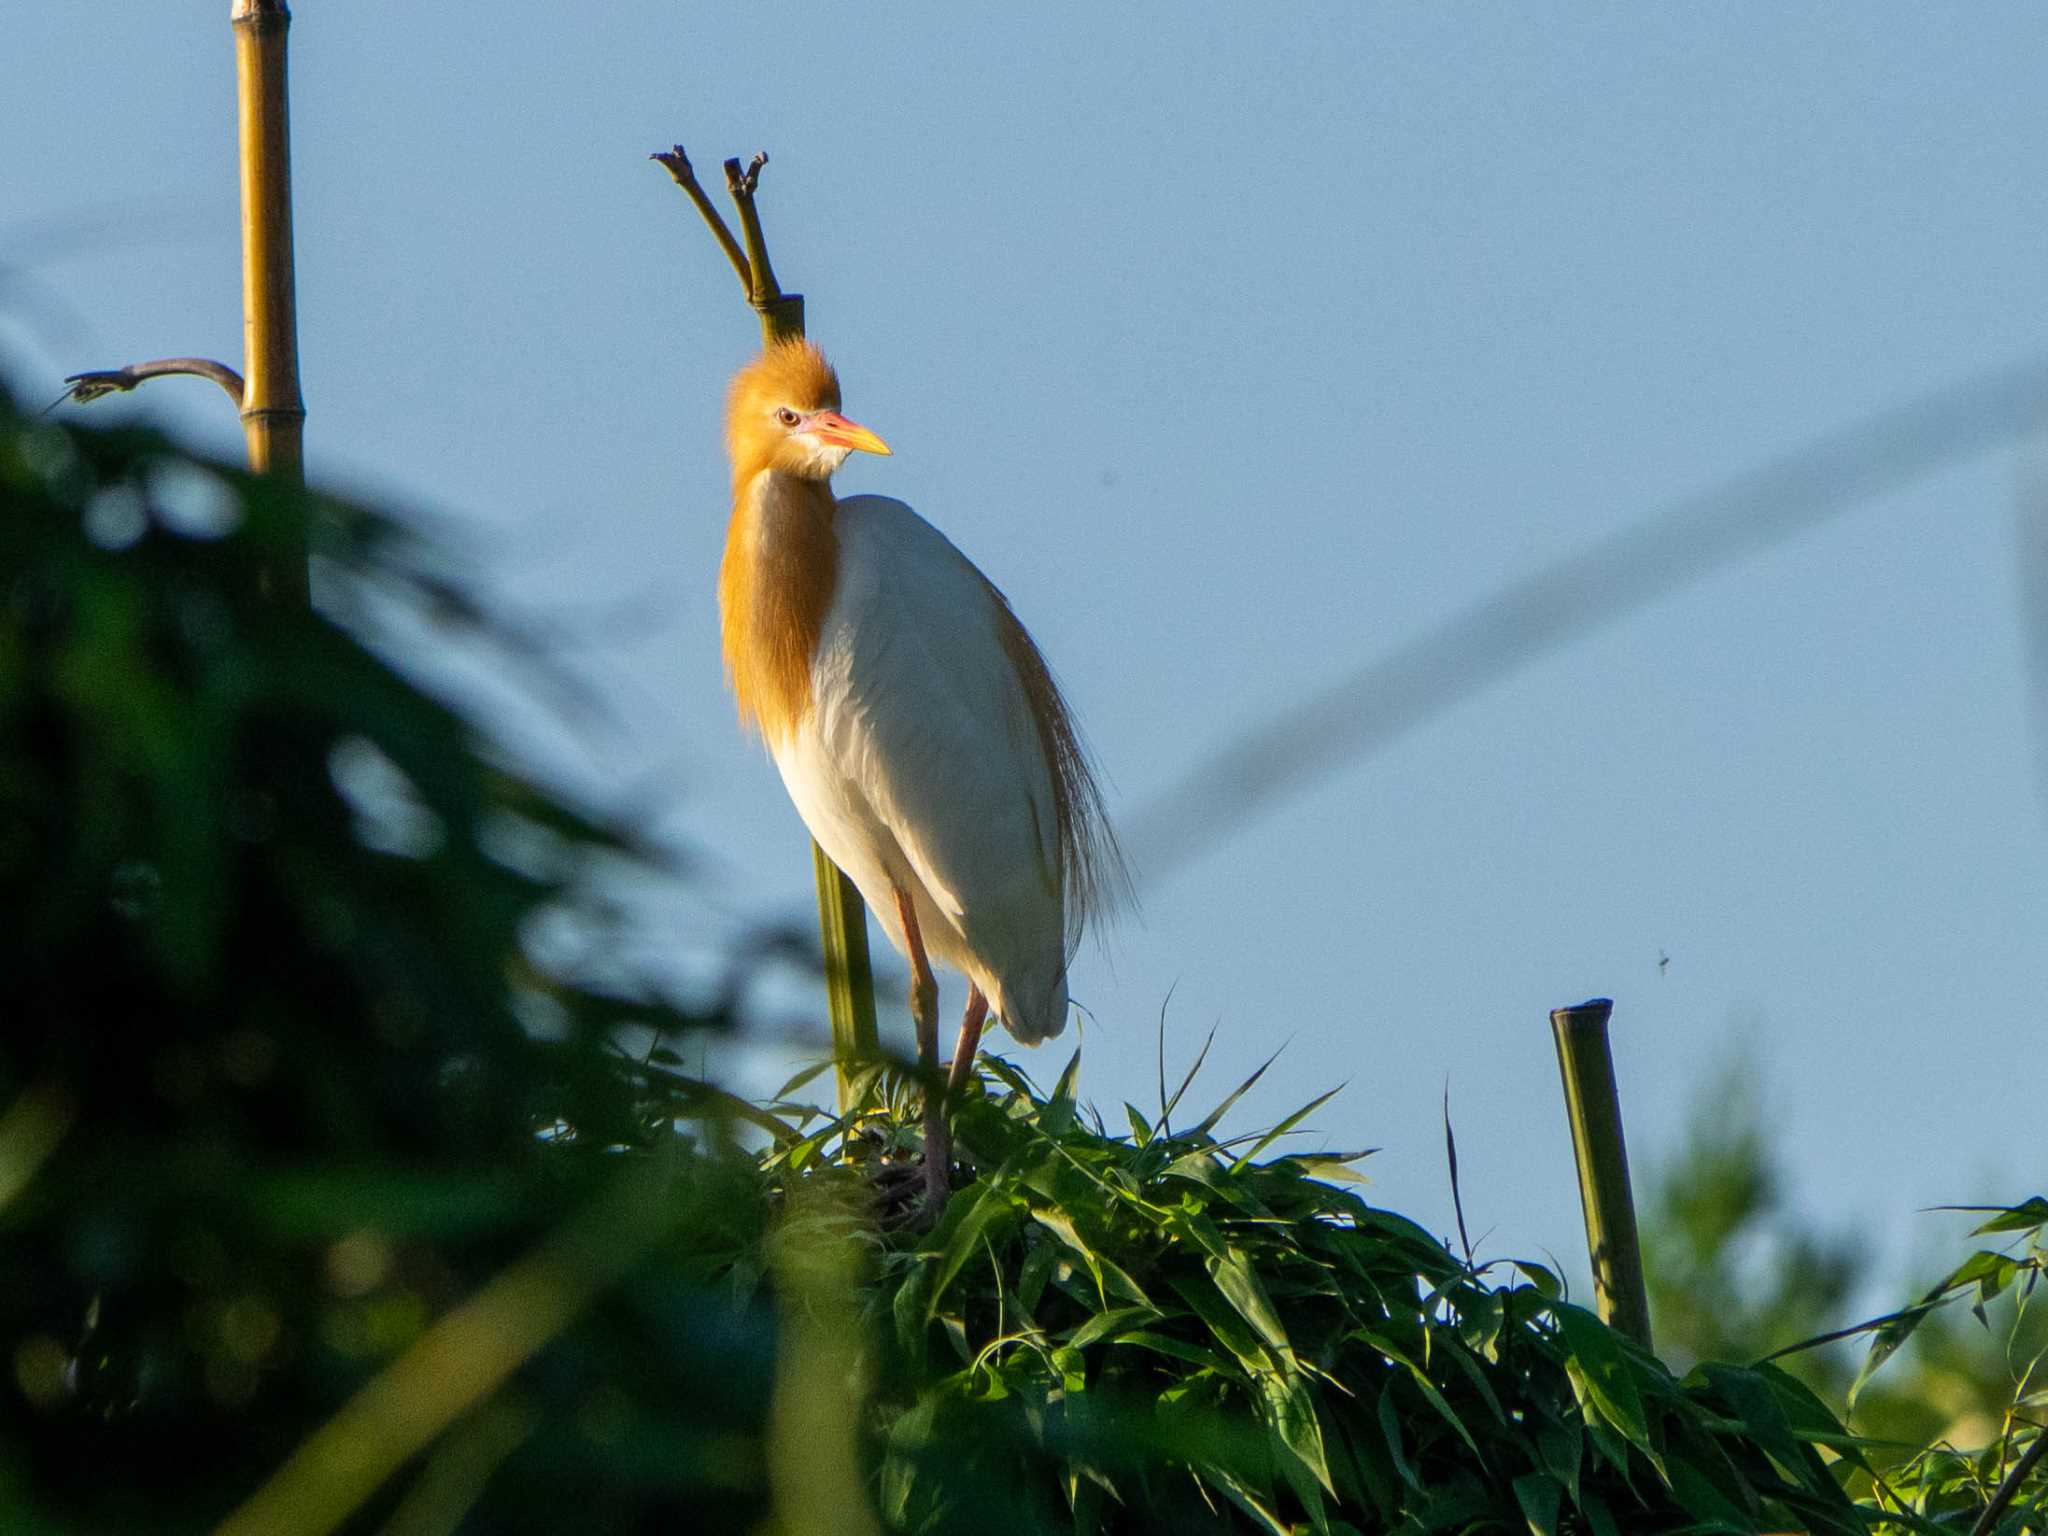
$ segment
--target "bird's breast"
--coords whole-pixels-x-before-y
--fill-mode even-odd
[[[832,494],[824,484],[763,472],[744,485],[736,499],[721,567],[719,589],[724,659],[742,720],[759,731],[772,748],[783,742],[814,706],[813,663],[837,584],[838,554]]]

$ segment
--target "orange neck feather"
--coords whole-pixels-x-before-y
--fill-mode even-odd
[[[720,570],[719,591],[724,659],[743,723],[759,731],[772,749],[786,741],[812,705],[812,662],[836,584],[838,547],[834,526],[836,503],[828,482],[741,465],[735,472],[735,502]]]

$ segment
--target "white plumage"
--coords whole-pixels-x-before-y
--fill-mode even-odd
[[[796,806],[821,848],[858,886],[892,943],[910,959],[921,1055],[936,1068],[935,997],[926,958],[963,971],[971,988],[951,1082],[962,1083],[990,1009],[1026,1045],[1061,1033],[1067,1017],[1066,966],[1083,924],[1126,890],[1126,877],[1075,727],[1041,655],[1001,594],[938,530],[901,502],[871,495],[837,501],[828,480],[851,451],[890,452],[877,435],[840,415],[838,379],[815,348],[800,340],[776,344],[734,378],[726,418],[735,500],[719,581],[724,653],[742,718],[765,736]],[[946,1136],[935,1102],[927,1102],[927,1167],[935,1193],[944,1193]]]
[[[1020,1043],[1034,1045],[1065,1028],[1067,944],[1054,787],[1029,701],[1004,650],[982,577],[945,536],[900,501],[865,495],[837,501],[838,579],[813,658],[813,706],[774,752],[785,786],[816,841],[859,888],[898,952],[910,953],[893,892],[909,893],[929,959],[965,974]]]

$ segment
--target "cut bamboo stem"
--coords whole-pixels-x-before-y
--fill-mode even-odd
[[[240,406],[251,469],[303,484],[303,407],[297,353],[287,77],[287,41],[290,16],[284,0],[231,0],[236,59],[243,274],[245,388]],[[273,596],[306,598],[306,565],[303,548],[265,573],[266,586]]]
[[[1575,1154],[1598,1312],[1602,1319],[1649,1350],[1652,1344],[1649,1310],[1616,1083],[1608,1035],[1612,1000],[1595,999],[1550,1013]]]
[[[859,1107],[859,1079],[865,1066],[880,1056],[864,900],[853,883],[813,841],[812,847],[835,1062],[838,1104],[842,1115]],[[735,204],[745,245],[743,250],[698,180],[682,145],[652,156],[691,199],[737,273],[761,327],[764,345],[804,335],[803,296],[782,292],[771,265],[755,199],[761,169],[768,163],[766,154],[757,154],[747,167],[735,158],[724,162],[728,188]]]

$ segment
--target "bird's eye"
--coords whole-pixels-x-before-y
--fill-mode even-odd
[[[776,415],[779,422],[786,427],[793,427],[797,425],[800,419],[798,413],[789,407],[782,407],[777,410]]]

